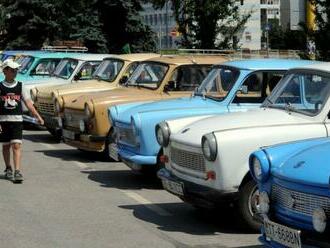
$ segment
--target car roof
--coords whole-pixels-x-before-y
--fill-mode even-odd
[[[330,72],[330,62],[319,62],[314,64],[303,66],[296,68],[294,69],[306,69],[322,71],[326,72]]]
[[[42,52],[28,53],[30,52],[24,53],[21,55],[28,56],[29,56],[37,58],[61,58],[74,56],[79,55],[84,55],[84,53],[65,52],[54,52],[40,51]]]
[[[235,67],[240,69],[253,70],[286,70],[297,67],[301,67],[307,65],[309,65],[313,63],[317,63],[318,62],[309,60],[287,59],[247,59],[245,60],[238,60],[228,61],[221,64]]]
[[[127,61],[139,61],[146,60],[152,58],[159,57],[160,55],[156,53],[133,53],[129,54],[124,54],[112,55],[106,58],[105,59],[105,60],[108,59],[116,58],[121,59]]]
[[[88,61],[97,61],[102,60],[107,57],[109,57],[112,55],[110,54],[101,54],[83,53],[74,54],[76,53],[63,57],[64,58],[70,58],[79,60]]]
[[[146,60],[149,61],[168,64],[178,65],[199,64],[216,64],[221,63],[228,60],[229,59],[222,55],[162,55],[162,56],[155,58],[150,59]]]

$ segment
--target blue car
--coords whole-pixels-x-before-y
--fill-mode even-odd
[[[118,105],[109,109],[108,114],[113,126],[112,140],[109,144],[109,152],[111,157],[116,160],[120,159],[134,170],[142,171],[150,169],[156,170],[160,168],[164,161],[161,161],[162,156],[162,152],[155,135],[155,128],[158,123],[164,120],[205,115],[214,115],[238,111],[245,111],[248,109],[259,107],[288,69],[295,67],[299,67],[313,63],[312,61],[296,60],[264,59],[250,60],[230,61],[219,65],[215,65],[208,75],[191,97],[160,101],[151,103],[134,103],[122,105]]]
[[[259,189],[259,205],[258,209],[259,213],[263,218],[264,222],[260,239],[262,243],[270,247],[330,247],[330,157],[329,153],[330,149],[330,142],[329,138],[319,138],[287,143],[261,149],[253,153],[250,157],[249,163],[252,176],[257,181]]]

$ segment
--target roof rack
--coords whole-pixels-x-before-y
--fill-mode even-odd
[[[87,52],[88,50],[88,48],[83,46],[44,46],[40,49],[43,51],[61,52]]]

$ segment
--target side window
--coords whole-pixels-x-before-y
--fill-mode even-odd
[[[127,68],[123,75],[124,76],[130,77],[134,71],[137,67],[138,66],[138,62],[134,62],[130,64]]]
[[[206,66],[181,66],[175,69],[170,80],[169,84],[168,91],[193,91],[196,87],[200,86],[200,85],[210,70],[210,66],[204,65]]]
[[[271,92],[275,87],[282,77],[284,73],[262,72],[256,72],[248,76],[243,83],[240,91],[238,91],[234,99],[233,103],[252,103],[261,104]]]
[[[77,74],[77,76],[75,80],[79,79],[80,80],[87,80],[91,79],[93,74],[100,63],[101,62],[87,62],[82,66],[80,70]]]
[[[302,102],[301,91],[301,77],[298,75],[294,75],[290,80],[290,81],[285,88],[281,94],[277,99],[275,103],[280,104],[288,104],[288,103],[292,104],[296,103],[297,104]]]
[[[41,60],[40,63],[37,64],[33,71],[31,71],[31,74],[42,75],[49,75],[53,73],[56,67],[60,60],[58,59],[47,60],[49,59],[45,60]]]

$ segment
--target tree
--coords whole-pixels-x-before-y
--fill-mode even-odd
[[[323,60],[329,60],[330,58],[330,47],[329,43],[330,37],[330,24],[329,20],[330,16],[330,1],[326,0],[311,0],[311,1],[316,7],[315,12],[316,18],[317,30],[314,31],[310,29],[311,35],[314,39],[316,47],[318,51],[318,59]]]
[[[214,48],[225,49],[229,48],[233,46],[232,41],[233,39],[242,28],[250,16],[250,13],[245,15],[240,15],[238,6],[235,0],[187,0],[181,1],[175,0],[171,0],[172,6],[176,21],[178,24],[178,30],[182,35],[182,40],[181,45],[188,48],[206,48],[210,49]],[[149,0],[156,8],[160,8],[164,6],[167,0]]]

